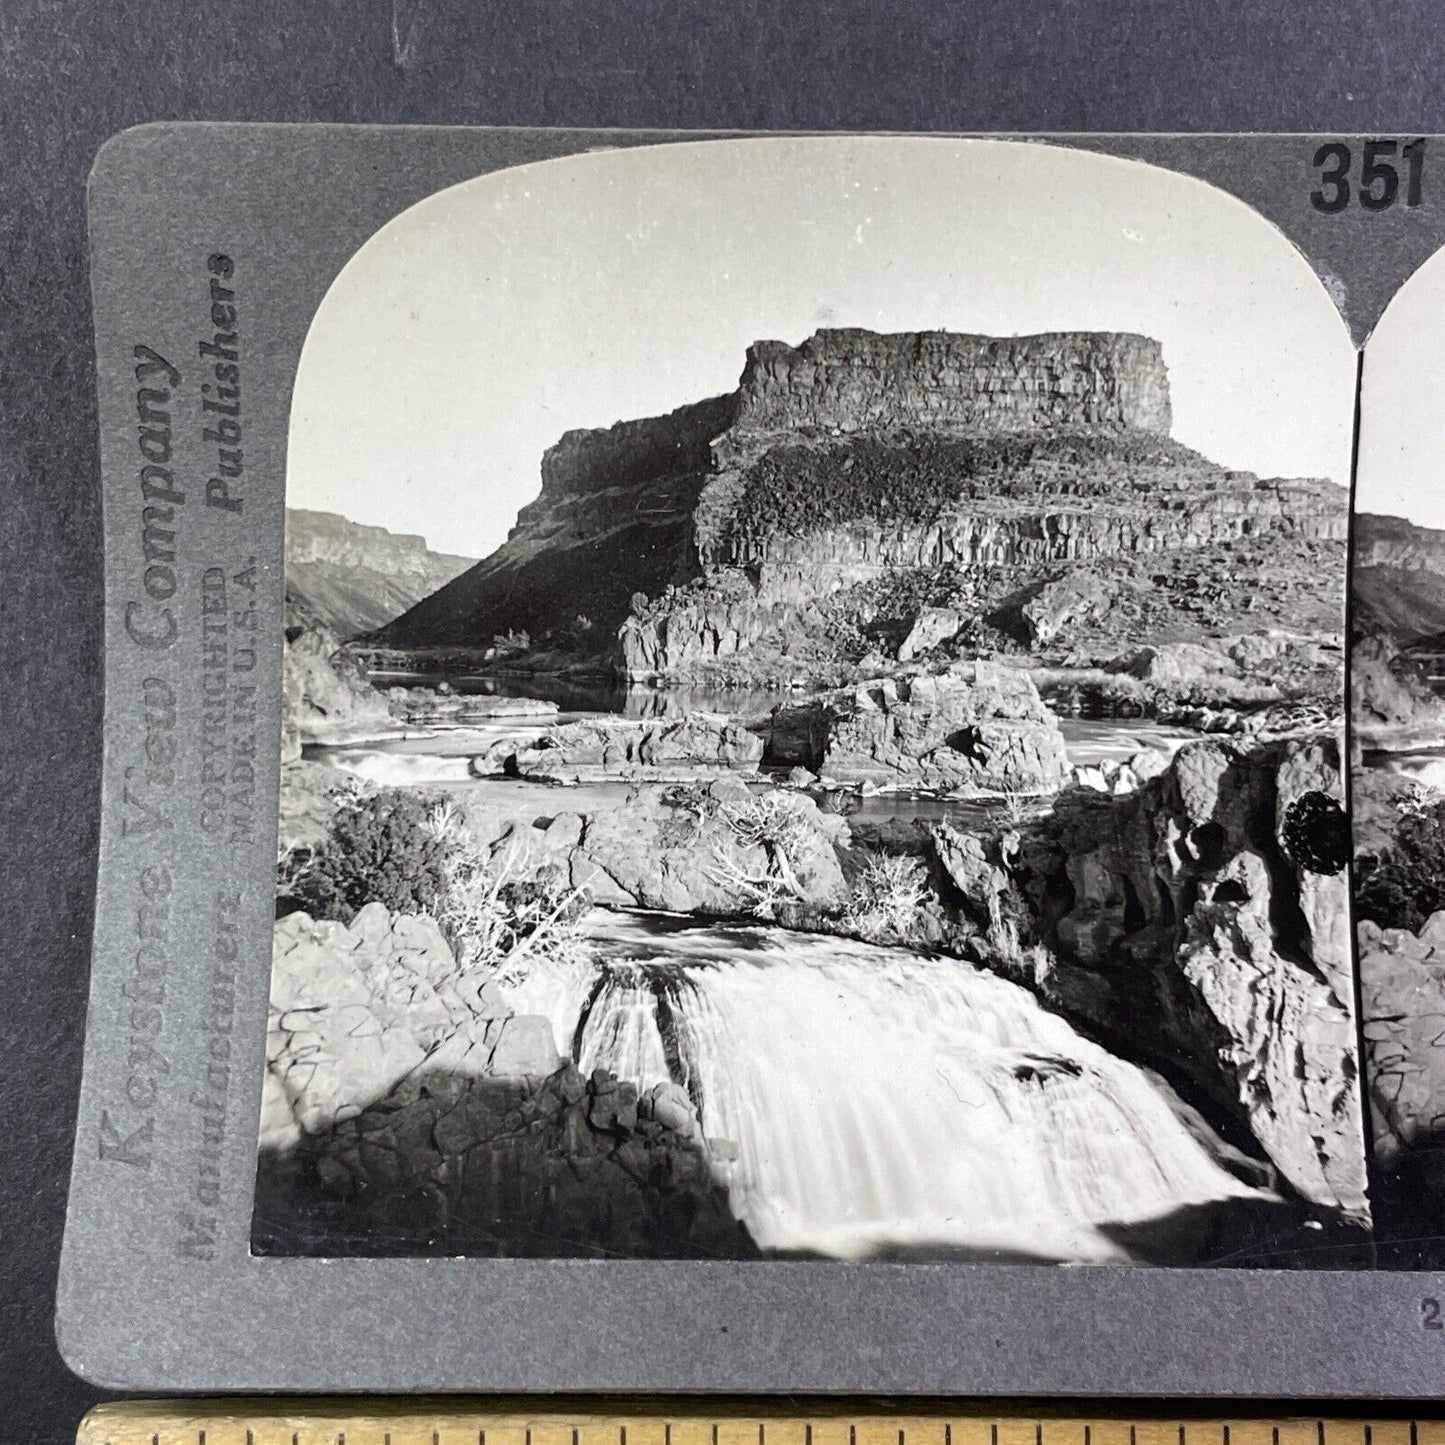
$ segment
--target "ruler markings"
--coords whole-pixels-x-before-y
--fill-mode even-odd
[[[1379,1417],[1369,1420],[1293,1416],[1178,1419],[1118,1416],[1075,1417],[1047,1412],[1032,1418],[940,1409],[849,1416],[834,1404],[813,1417],[746,1408],[734,1414],[649,1414],[646,1406],[625,1420],[585,1411],[527,1416],[477,1413],[443,1407],[409,1408],[399,1400],[343,1407],[333,1403],[309,1417],[305,1400],[254,1404],[137,1402],[98,1407],[81,1427],[77,1445],[279,1445],[283,1437],[293,1445],[525,1445],[1445,1445],[1445,1420]]]

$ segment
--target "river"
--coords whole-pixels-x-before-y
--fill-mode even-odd
[[[538,966],[506,990],[513,1011],[550,1019],[558,1047],[585,1072],[601,1067],[644,1090],[669,1078],[689,1092],[710,1142],[735,1156],[725,1169],[731,1207],[764,1251],[837,1257],[995,1258],[1078,1263],[1131,1262],[1130,1233],[1152,1222],[1279,1205],[1275,1195],[1241,1181],[1224,1163],[1228,1153],[1158,1079],[1091,1042],[1022,988],[957,959],[752,923],[596,909],[587,917],[588,962]],[[557,718],[436,728],[430,736],[309,751],[374,783],[485,793],[514,807],[557,806],[554,791],[524,780],[473,777],[468,761],[496,738],[536,732]],[[1193,734],[1143,721],[1065,718],[1061,723],[1075,765],[1126,759],[1147,746],[1171,752]],[[849,802],[863,816],[970,819],[988,806],[975,800],[888,794]],[[616,712],[651,716],[672,706],[636,693],[562,698],[561,721]],[[596,782],[567,790],[569,811],[617,805],[634,784]],[[725,694],[708,709],[746,712],[765,700]]]

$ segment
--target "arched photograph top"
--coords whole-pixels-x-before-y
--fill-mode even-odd
[[[253,1248],[259,1253],[1232,1264],[1347,1258],[1371,1221],[1359,1100],[1341,780],[1344,600],[1356,353],[1324,285],[1284,234],[1225,191],[1165,169],[1050,144],[917,138],[757,138],[590,152],[453,185],[401,213],[351,256],[314,315],[295,378],[287,469],[285,712],[273,980]]]

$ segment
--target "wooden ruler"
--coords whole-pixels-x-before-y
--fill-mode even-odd
[[[574,1410],[468,1407],[461,1403],[295,1400],[200,1402],[128,1402],[101,1406],[88,1415],[79,1429],[78,1445],[1445,1445],[1445,1420],[1375,1417],[1253,1416],[1075,1413],[1005,1414],[964,1406],[849,1409],[836,1402],[813,1409],[782,1400],[776,1406],[654,1405]]]

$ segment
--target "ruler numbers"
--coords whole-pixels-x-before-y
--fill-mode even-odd
[[[1412,209],[1422,204],[1426,140],[1423,136],[1412,140],[1372,139],[1355,144],[1341,140],[1322,143],[1314,153],[1312,163],[1318,185],[1310,192],[1310,202],[1317,211],[1330,215],[1344,211],[1354,203],[1368,212],[1384,211],[1400,203]]]

